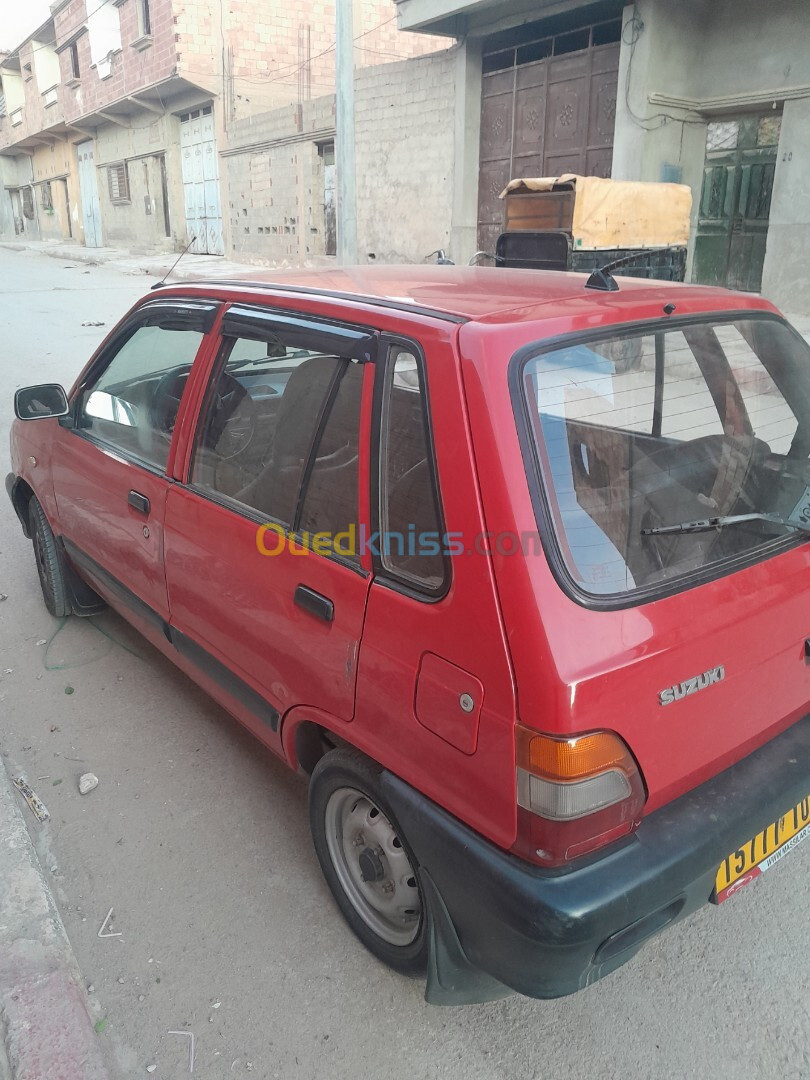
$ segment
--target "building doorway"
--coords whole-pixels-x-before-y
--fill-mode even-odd
[[[100,205],[99,201],[93,142],[90,140],[77,144],[78,168],[85,247],[100,247],[102,242]]]
[[[771,112],[764,115],[753,115],[708,123],[706,155],[695,245],[693,281],[747,291],[759,291],[761,286],[773,185],[782,115]]]
[[[224,255],[224,243],[219,184],[219,171],[214,124],[213,107],[208,105],[180,115],[180,139],[187,239],[192,253]]]
[[[556,176],[566,172],[607,177],[611,174],[623,5],[607,2],[590,8],[588,24],[578,26],[571,14],[497,34],[484,43],[480,147],[478,219],[478,247],[494,252],[496,238],[503,229],[504,203],[497,197],[510,179],[521,177]]]

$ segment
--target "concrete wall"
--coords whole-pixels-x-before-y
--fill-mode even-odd
[[[455,58],[451,49],[422,58],[356,72],[355,112],[358,227],[358,257],[378,262],[419,262],[434,249],[450,247],[454,191]]]
[[[324,254],[323,169],[317,143],[334,138],[334,95],[329,95],[304,104],[300,112],[294,107],[285,107],[234,122],[230,130],[231,148],[221,156],[220,171],[228,192],[226,211],[234,253],[249,260],[274,265],[296,265]]]
[[[95,151],[102,231],[105,246],[128,247],[137,252],[169,251],[184,247],[185,223],[179,142],[179,122],[175,116],[170,115],[134,119],[130,128],[109,123],[98,130]],[[122,161],[126,163],[131,198],[126,203],[113,203],[110,198],[108,166]],[[170,235],[166,236],[160,155],[165,155],[169,205]]]
[[[698,0],[682,0],[676,6],[667,0],[641,0],[625,9],[612,175],[619,179],[660,180],[669,166],[676,166],[693,191],[692,241],[695,235],[705,156],[706,124],[712,119],[770,110],[774,104],[784,111],[763,276],[762,292],[786,309],[810,309],[810,279],[798,257],[810,239],[810,141],[807,137],[810,105],[810,7],[805,0],[780,0],[778,4],[763,5],[757,0],[715,0],[711,5]],[[642,29],[632,23],[634,13],[642,20]]]
[[[418,262],[433,249],[449,246],[454,194],[453,153],[456,60],[452,52],[446,51],[401,63],[358,69],[355,82],[358,232],[358,259],[373,262]],[[320,260],[324,255],[324,173],[318,145],[334,139],[334,95],[328,95],[297,108],[292,105],[231,123],[228,148],[221,152],[221,173],[228,195],[227,215],[234,254],[271,265],[291,265]]]

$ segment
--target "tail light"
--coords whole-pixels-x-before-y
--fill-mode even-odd
[[[646,796],[644,785],[636,762],[623,740],[612,732],[600,731],[564,738],[542,735],[531,729],[517,725],[517,775],[518,837],[513,849],[516,854],[545,866],[556,866],[593,851],[632,831],[638,826]]]

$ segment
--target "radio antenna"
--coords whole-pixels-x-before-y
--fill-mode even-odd
[[[176,267],[192,245],[197,239],[196,235],[193,234],[189,242],[162,279],[151,287],[152,290],[162,287],[174,271]]]

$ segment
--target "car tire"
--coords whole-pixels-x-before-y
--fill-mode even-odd
[[[312,774],[309,792],[310,825],[315,849],[324,876],[342,913],[357,937],[377,958],[396,971],[414,978],[424,974],[427,968],[428,948],[427,913],[418,876],[418,864],[396,822],[379,783],[381,768],[357,751],[338,747],[321,758]]]
[[[62,562],[56,540],[43,509],[36,498],[32,497],[29,504],[29,523],[38,574],[45,604],[50,614],[58,618],[65,617],[71,613],[70,599]]]

